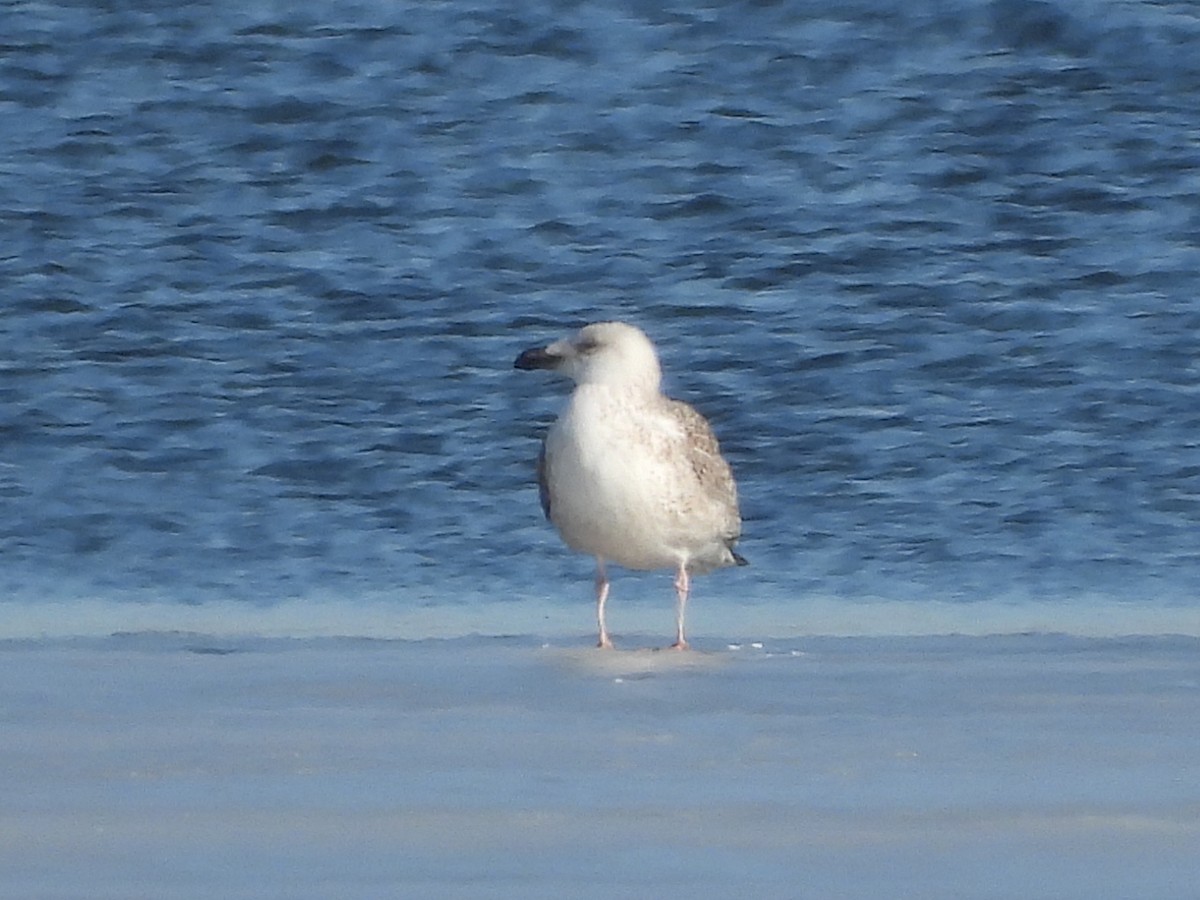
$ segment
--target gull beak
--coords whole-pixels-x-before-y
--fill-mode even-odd
[[[517,357],[513,367],[520,370],[557,369],[567,356],[565,342],[559,341],[545,347],[530,348],[524,351]]]

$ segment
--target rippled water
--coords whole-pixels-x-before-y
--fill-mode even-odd
[[[586,604],[589,562],[564,552],[538,511],[531,459],[565,387],[510,368],[517,351],[595,318],[638,321],[660,344],[671,390],[711,416],[741,483],[748,568],[704,580],[703,602],[857,599],[1192,604],[1200,572],[1200,299],[1200,14],[1193,3],[1017,0],[925,2],[598,3],[426,3],[8,4],[0,15],[0,555],[0,591],[24,604],[78,596],[187,603],[381,597],[399,606],[522,597]],[[629,583],[658,604],[667,585]]]

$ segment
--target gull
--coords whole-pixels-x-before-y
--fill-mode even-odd
[[[513,366],[522,370],[548,369],[569,376],[576,385],[565,407],[544,438],[537,467],[541,506],[569,548],[594,556],[599,648],[613,648],[605,617],[610,585],[606,563],[637,570],[672,569],[675,573],[676,649],[688,649],[683,622],[692,574],[747,563],[734,549],[741,532],[736,483],[707,420],[691,406],[661,394],[661,367],[653,344],[640,329],[620,321],[589,324],[572,337],[520,353]]]

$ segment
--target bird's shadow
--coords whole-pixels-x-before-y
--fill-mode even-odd
[[[726,653],[692,649],[681,651],[671,647],[650,647],[603,649],[595,647],[579,648],[547,647],[542,651],[556,664],[575,671],[630,680],[665,674],[711,671],[730,662],[731,655]]]

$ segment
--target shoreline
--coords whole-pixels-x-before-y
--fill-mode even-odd
[[[437,602],[413,600],[400,593],[357,597],[323,595],[258,604],[216,601],[199,604],[105,598],[37,601],[21,600],[0,603],[0,640],[27,640],[109,636],[113,634],[183,632],[228,637],[291,638],[346,637],[419,640],[488,635],[547,635],[554,638],[585,633],[592,625],[594,607],[586,597],[570,603],[540,598],[482,601],[471,599]],[[707,636],[736,635],[740,640],[795,639],[813,636],[866,637],[965,635],[1065,634],[1082,637],[1117,637],[1141,635],[1180,635],[1200,638],[1200,606],[1182,601],[1123,601],[1085,598],[1035,601],[985,600],[970,602],[811,598],[736,603],[726,599],[704,597],[689,608],[690,635],[703,642]],[[670,603],[635,596],[610,603],[610,623],[614,633],[669,636],[673,621]]]
[[[609,897],[615,887],[643,895],[668,882],[700,896],[863,898],[900,895],[969,900],[1002,896],[1191,898],[1200,816],[1200,640],[1187,637],[1096,639],[1060,635],[812,638],[707,644],[689,655],[634,648],[608,653],[569,639],[469,637],[421,640],[216,638],[210,635],[144,633],[89,639],[0,643],[5,726],[0,736],[0,898],[161,900],[265,896]]]

